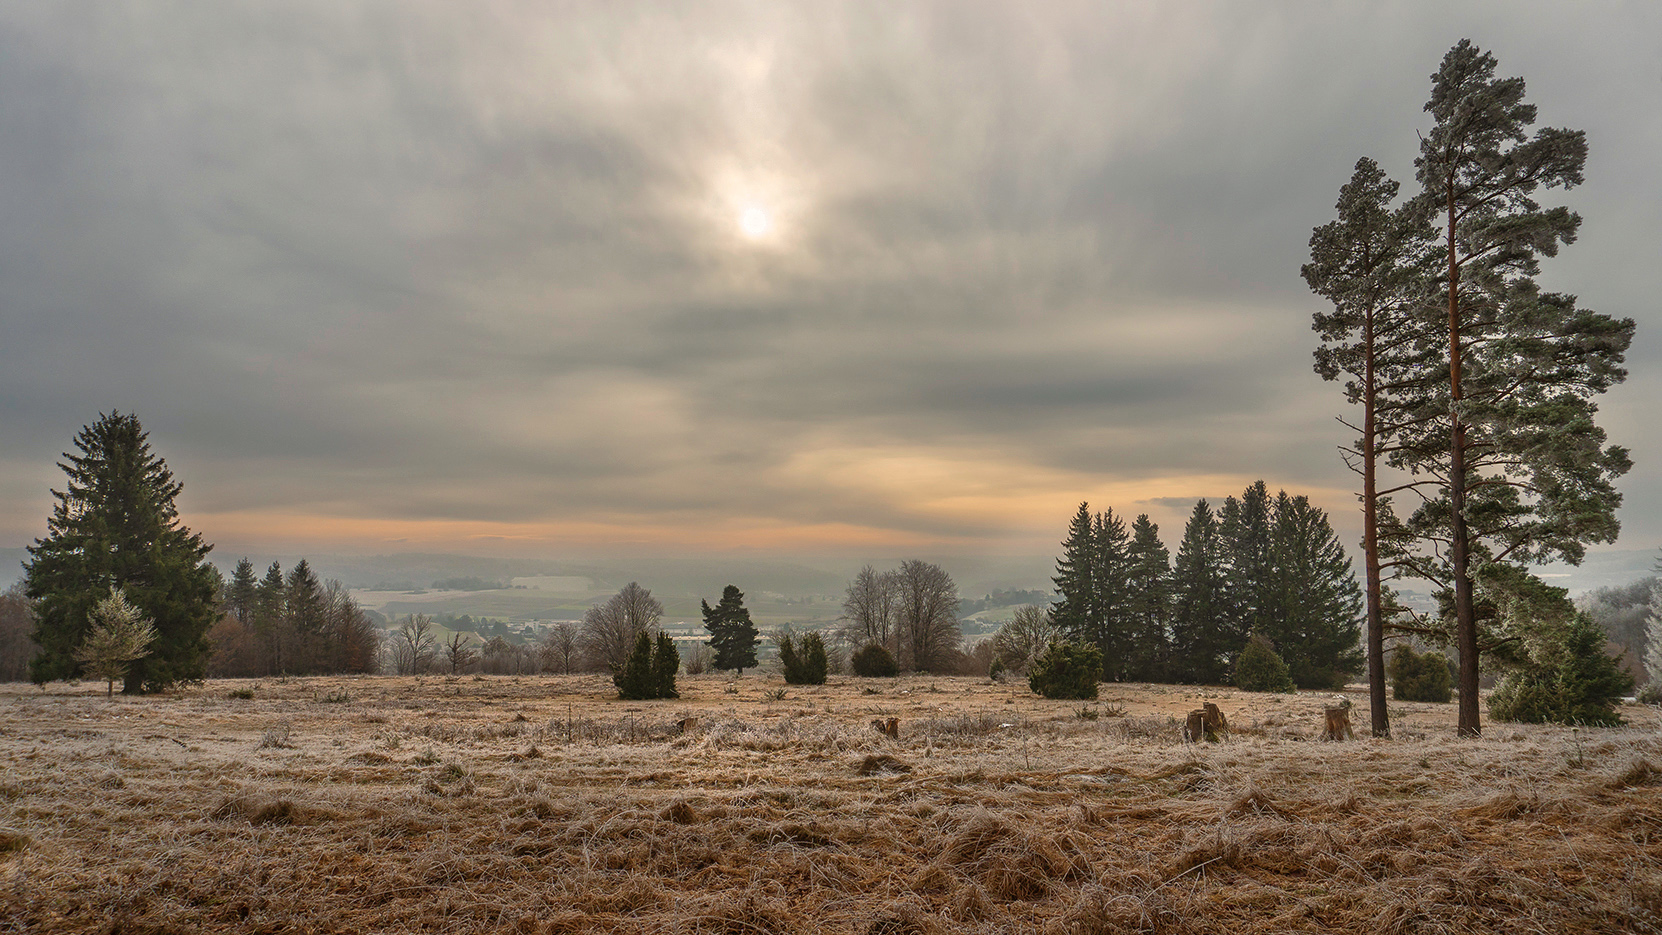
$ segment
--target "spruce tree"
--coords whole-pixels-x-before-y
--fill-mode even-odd
[[[642,700],[654,698],[658,687],[654,677],[653,640],[643,629],[637,636],[632,650],[622,665],[613,667],[612,676],[620,698],[626,700]]]
[[[1072,639],[1083,640],[1096,629],[1100,617],[1095,602],[1097,594],[1095,548],[1095,524],[1087,502],[1081,502],[1070,524],[1067,535],[1062,544],[1064,552],[1057,562],[1057,573],[1052,579],[1059,598],[1050,608],[1051,620],[1058,629]]]
[[[1480,733],[1477,583],[1490,564],[1581,560],[1587,543],[1615,541],[1619,528],[1614,480],[1631,466],[1625,449],[1605,445],[1605,433],[1593,423],[1594,397],[1625,378],[1622,358],[1631,341],[1634,322],[1580,309],[1572,295],[1544,292],[1538,287],[1539,259],[1574,241],[1581,218],[1563,206],[1544,208],[1533,199],[1538,189],[1580,185],[1587,149],[1582,132],[1547,127],[1529,135],[1537,110],[1525,102],[1522,78],[1495,78],[1496,60],[1463,39],[1443,58],[1425,109],[1435,118],[1416,163],[1422,203],[1441,223],[1442,305],[1422,326],[1427,344],[1443,347],[1442,380],[1413,415],[1417,421],[1391,460],[1427,482],[1427,500],[1410,519],[1410,528],[1428,544],[1414,570],[1447,589],[1459,665],[1459,734],[1472,737]]]
[[[1648,681],[1648,685],[1662,688],[1662,579],[1653,586],[1648,615],[1645,626],[1645,648],[1642,660]]]
[[[1171,669],[1173,678],[1183,683],[1222,684],[1228,674],[1230,657],[1241,645],[1225,615],[1227,607],[1217,519],[1206,501],[1198,500],[1185,529],[1172,572],[1172,636]]]
[[[1219,514],[1219,533],[1220,551],[1225,571],[1226,614],[1236,651],[1243,647],[1250,633],[1267,631],[1271,626],[1278,582],[1272,553],[1271,504],[1266,484],[1260,480],[1248,486],[1240,499],[1228,498]]]
[[[1135,664],[1135,640],[1128,605],[1128,552],[1130,536],[1122,519],[1109,508],[1096,515],[1093,523],[1091,552],[1095,567],[1094,578],[1095,594],[1092,600],[1096,615],[1093,630],[1073,637],[1085,637],[1102,652],[1104,681],[1125,681]]]
[[[257,635],[265,645],[271,674],[287,673],[292,665],[287,651],[291,642],[287,617],[287,585],[279,562],[274,559],[257,587],[255,604],[254,627]]]
[[[92,607],[113,589],[122,589],[127,599],[154,623],[157,634],[146,657],[134,661],[125,674],[125,692],[156,690],[204,678],[211,648],[206,635],[217,614],[218,574],[205,559],[212,547],[180,523],[174,502],[181,489],[162,459],[151,451],[146,434],[135,415],[111,412],[80,431],[74,440],[79,454],[66,453],[60,466],[69,478],[64,491],[57,491],[47,536],[28,547],[31,558],[25,565],[25,594],[37,602],[35,640],[40,650],[29,666],[31,679],[38,683],[73,677],[82,670],[74,654],[87,635]]]
[[[1305,496],[1290,497],[1283,491],[1277,494],[1272,510],[1271,557],[1276,582],[1265,611],[1263,632],[1275,645],[1297,687],[1309,689],[1339,689],[1362,666],[1363,658],[1359,645],[1363,599],[1349,559],[1323,511],[1312,506]]]
[[[672,637],[660,630],[657,637],[652,659],[652,672],[653,698],[677,698],[676,676],[681,664],[679,652]]]
[[[701,601],[704,626],[712,635],[707,643],[713,650],[714,658],[711,666],[718,670],[734,670],[741,676],[743,669],[756,666],[755,650],[759,640],[759,634],[743,601],[744,595],[735,585],[727,585],[717,605],[713,608],[705,601]]]
[[[1127,554],[1125,615],[1130,646],[1125,677],[1141,681],[1160,681],[1166,677],[1171,603],[1171,570],[1168,550],[1159,539],[1158,528],[1146,514],[1140,514],[1132,525],[1132,538]]]
[[[227,612],[245,626],[251,626],[254,619],[258,589],[258,582],[251,561],[245,557],[239,560],[230,583],[226,591],[225,602]]]
[[[91,612],[91,626],[84,641],[75,653],[75,658],[84,664],[85,674],[107,681],[107,697],[113,694],[114,681],[123,678],[131,662],[148,654],[150,646],[156,635],[152,622],[127,601],[121,589],[116,589],[109,596],[95,604]]]

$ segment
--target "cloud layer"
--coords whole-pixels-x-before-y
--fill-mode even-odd
[[[1662,536],[1662,452],[1643,410],[1661,389],[1652,281],[1662,220],[1655,177],[1662,14],[1642,5],[1400,4],[1379,8],[1214,4],[695,4],[666,15],[661,4],[260,3],[11,5],[0,14],[0,380],[0,540],[22,541],[42,533],[58,454],[79,426],[111,408],[136,411],[186,486],[186,516],[211,539],[276,547],[427,545],[557,551],[636,547],[667,551],[1042,550],[1051,546],[1078,500],[1156,516],[1174,542],[1187,498],[1232,493],[1254,478],[1313,495],[1348,523],[1350,479],[1337,459],[1341,394],[1310,373],[1312,310],[1297,269],[1357,155],[1370,154],[1408,182],[1430,73],[1453,41],[1468,35],[1527,80],[1544,122],[1589,131],[1588,184],[1565,199],[1587,218],[1582,241],[1549,266],[1548,281],[1597,309],[1641,320],[1630,380],[1605,406],[1612,437],[1635,448],[1624,543],[1644,548]],[[739,221],[764,211],[769,230],[749,237]]]

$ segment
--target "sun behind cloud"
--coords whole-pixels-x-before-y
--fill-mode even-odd
[[[764,208],[752,205],[744,209],[739,216],[739,230],[746,237],[753,240],[758,240],[768,235],[773,229],[772,217]]]

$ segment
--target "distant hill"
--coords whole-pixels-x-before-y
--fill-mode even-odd
[[[599,590],[615,590],[634,580],[661,596],[702,596],[716,599],[726,584],[736,584],[746,591],[766,591],[789,595],[842,594],[851,575],[793,563],[731,559],[679,559],[601,560],[590,562],[490,557],[427,553],[406,553],[368,556],[317,554],[304,556],[321,579],[337,579],[353,589],[410,590],[431,588],[436,582],[507,582],[517,578],[586,578]],[[260,572],[275,558],[288,570],[302,555],[249,555]],[[212,559],[228,577],[241,556],[215,551]]]

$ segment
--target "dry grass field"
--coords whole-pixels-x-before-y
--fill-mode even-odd
[[[617,702],[604,677],[367,678],[219,681],[161,697],[104,699],[101,685],[0,686],[0,932],[335,932],[944,933],[948,932],[1187,933],[1662,932],[1662,725],[1655,710],[1628,706],[1628,729],[1576,731],[1489,723],[1481,741],[1455,741],[1451,705],[1396,704],[1397,740],[1315,741],[1327,695],[1258,696],[1160,686],[1109,686],[1097,705],[1042,701],[1020,686],[957,678],[845,679],[777,694],[777,677],[682,676],[679,701]],[[1203,698],[1219,702],[1234,728],[1226,743],[1185,745],[1178,723]],[[891,741],[868,726],[874,717],[900,717],[900,739]]]

